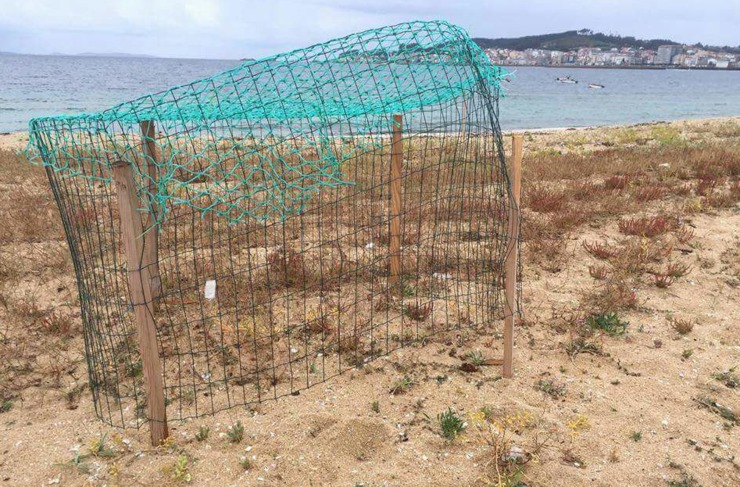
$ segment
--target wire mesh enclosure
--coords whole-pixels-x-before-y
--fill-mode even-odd
[[[425,337],[463,327],[494,331],[507,313],[503,273],[506,257],[517,250],[516,207],[506,169],[498,118],[499,83],[503,75],[461,29],[445,22],[413,22],[360,33],[297,51],[247,63],[213,77],[134,100],[95,114],[34,119],[31,123],[31,148],[45,167],[61,213],[77,275],[91,388],[98,416],[112,425],[137,427],[145,420],[183,419],[290,394]]]

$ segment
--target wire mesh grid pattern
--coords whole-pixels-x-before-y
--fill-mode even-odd
[[[312,47],[248,63],[210,78],[144,97],[97,114],[34,119],[31,123],[31,151],[45,166],[63,220],[77,275],[91,388],[99,418],[115,426],[136,427],[147,419],[145,383],[134,309],[141,304],[156,325],[156,341],[168,417],[184,419],[291,394],[427,336],[462,327],[493,330],[504,315],[503,268],[507,253],[519,247],[510,237],[512,201],[498,122],[499,82],[504,75],[459,27],[443,22],[413,22],[360,33]],[[122,196],[114,183],[115,167],[130,167],[142,232],[136,236],[143,249],[138,261],[126,256],[120,206]],[[153,291],[147,303],[138,303],[132,296],[131,271],[137,270]]]

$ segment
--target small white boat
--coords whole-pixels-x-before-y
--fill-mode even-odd
[[[589,88],[594,89],[601,89],[605,88],[605,85],[598,84],[594,83],[589,83],[588,86]]]
[[[566,76],[561,76],[556,78],[556,81],[561,83],[568,84],[576,84],[579,82],[573,78],[569,75]]]

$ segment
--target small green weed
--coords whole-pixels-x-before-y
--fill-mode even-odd
[[[189,470],[189,464],[187,456],[183,455],[179,455],[176,461],[172,465],[165,467],[165,473],[168,473],[172,481],[176,483],[190,483],[192,480],[192,476]]]
[[[574,337],[565,347],[566,352],[571,358],[575,358],[579,353],[588,353],[594,355],[602,355],[603,352],[601,346],[595,342],[589,341],[582,337]]]
[[[4,413],[9,411],[11,410],[13,406],[13,402],[9,400],[7,400],[0,403],[0,413]]]
[[[727,387],[733,389],[737,388],[740,383],[740,377],[734,373],[735,367],[730,369],[722,372],[711,374],[714,379],[723,383]]]
[[[487,405],[484,405],[484,406],[480,408],[480,412],[483,416],[484,420],[489,421],[493,419],[494,415],[494,411],[492,407]]]
[[[198,432],[196,433],[195,437],[198,442],[202,442],[208,439],[210,435],[210,429],[209,427],[205,425],[201,425]]]
[[[701,397],[695,400],[699,405],[728,421],[734,425],[740,423],[740,420],[732,410],[720,404],[714,399],[710,397]]]
[[[637,442],[641,441],[642,437],[642,432],[638,431],[635,431],[630,434],[630,439],[635,442]]]
[[[467,361],[474,366],[479,367],[483,366],[486,362],[485,358],[480,350],[473,351],[469,351],[465,356]]]
[[[403,378],[394,383],[389,392],[393,395],[398,395],[403,394],[409,391],[414,384],[413,380],[408,376],[404,376]]]
[[[378,400],[374,400],[371,405],[371,409],[374,413],[379,414],[380,412],[380,407],[379,402]]]
[[[110,448],[106,445],[107,433],[101,435],[97,438],[92,439],[89,444],[88,447],[91,455],[97,457],[103,458],[107,458],[114,457],[117,453],[114,449]]]
[[[624,335],[629,324],[628,322],[623,320],[614,312],[608,312],[592,316],[587,319],[587,326],[593,330],[594,329],[602,331],[612,336],[619,336]]]
[[[554,399],[560,398],[565,396],[566,392],[566,388],[565,384],[560,383],[552,379],[541,379],[536,383],[535,388],[543,392]]]
[[[467,424],[460,415],[459,415],[450,408],[448,410],[441,413],[437,416],[442,436],[446,439],[450,441],[454,440],[457,437],[462,434],[467,427]]]
[[[699,482],[692,476],[682,471],[681,480],[666,480],[667,485],[671,487],[700,487]]]
[[[237,421],[226,433],[226,436],[231,443],[239,443],[242,441],[244,433],[244,428],[241,422]]]

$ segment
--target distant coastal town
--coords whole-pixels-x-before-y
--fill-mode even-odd
[[[740,70],[740,55],[703,49],[694,46],[674,45],[662,45],[655,50],[631,47],[613,48],[608,49],[593,47],[564,51],[541,49],[529,49],[523,50],[488,48],[484,50],[495,64],[513,66],[621,67],[646,68],[722,69],[727,70]]]

